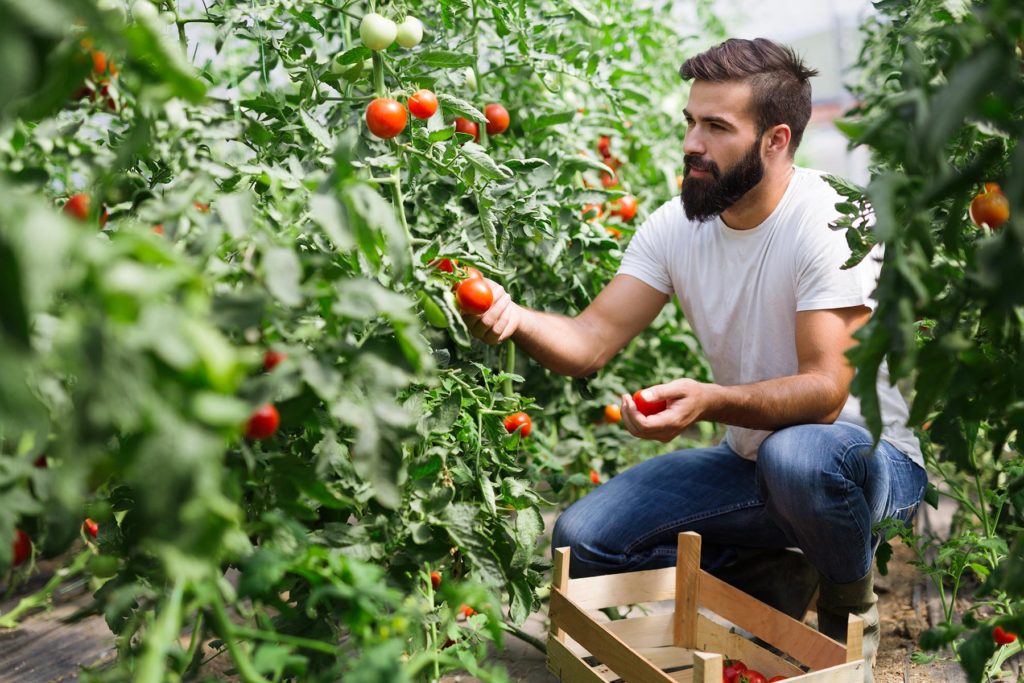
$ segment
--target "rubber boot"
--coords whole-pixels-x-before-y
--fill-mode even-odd
[[[744,549],[739,551],[738,560],[726,566],[711,571],[712,574],[733,586],[797,620],[803,619],[818,584],[819,574],[800,551],[787,549]]]
[[[873,571],[869,571],[867,575],[854,582],[842,584],[835,584],[821,577],[817,604],[818,630],[825,635],[841,643],[846,643],[849,614],[861,617],[864,621],[863,644],[863,655],[865,662],[865,683],[873,683],[873,667],[880,640],[880,624],[877,606],[877,597],[873,588]]]

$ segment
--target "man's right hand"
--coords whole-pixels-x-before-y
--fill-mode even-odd
[[[493,294],[493,303],[484,314],[476,315],[463,313],[463,319],[473,336],[488,344],[497,344],[511,337],[517,330],[524,312],[522,308],[513,302],[511,298],[501,285],[484,277]]]

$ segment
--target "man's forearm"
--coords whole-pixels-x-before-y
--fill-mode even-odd
[[[600,345],[592,332],[580,319],[552,313],[535,311],[524,308],[518,328],[511,338],[518,346],[540,364],[557,373],[574,377],[582,377],[592,373],[604,365],[600,358]]]
[[[702,419],[753,429],[774,430],[798,424],[833,423],[838,416],[848,396],[848,387],[841,386],[832,378],[824,374],[806,373],[749,384],[730,386],[712,385],[707,407],[702,414]]]

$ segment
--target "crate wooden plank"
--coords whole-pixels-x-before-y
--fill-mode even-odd
[[[601,662],[613,669],[621,677],[630,683],[669,683],[673,680],[649,661],[631,649],[620,639],[594,620],[581,608],[557,589],[552,589],[549,607],[550,618],[558,623],[565,632],[589,651],[596,654]]]
[[[673,623],[674,642],[675,646],[693,649],[696,645],[698,595],[701,548],[701,537],[692,531],[678,534],[675,594],[675,607]]]
[[[702,571],[699,585],[701,605],[781,650],[812,669],[825,669],[847,661],[847,648],[802,623],[748,595],[706,572]]]
[[[862,683],[864,679],[864,659],[842,664],[822,670],[813,671],[791,679],[795,683]]]
[[[617,675],[612,672],[610,677],[603,677],[573,653],[561,642],[553,638],[548,641],[547,653],[548,657],[548,669],[561,681],[568,683],[601,683],[618,679]]]
[[[675,566],[662,569],[597,576],[570,580],[568,590],[564,594],[582,609],[598,609],[675,599]]]
[[[751,668],[766,674],[771,673],[769,677],[777,675],[798,676],[803,673],[802,669],[783,658],[774,654],[722,625],[715,622],[702,614],[698,614],[697,649],[710,653],[718,653],[732,659],[740,659]]]
[[[604,626],[631,647],[636,648],[665,647],[673,644],[673,613],[668,613],[629,618],[610,622]]]
[[[862,618],[850,613],[848,617],[848,630],[846,644],[847,657],[846,662],[855,661],[863,658],[863,634],[864,622]]]
[[[564,547],[553,550],[553,557],[552,583],[554,587],[564,592],[567,590],[569,582],[569,569],[571,556],[569,547]],[[550,633],[552,637],[562,642],[565,640],[565,635],[552,619],[550,626]]]
[[[684,667],[692,667],[694,660],[694,653],[692,650],[680,648],[672,646],[653,647],[655,648],[634,647],[633,649],[657,667],[663,670]]]
[[[718,683],[723,680],[723,657],[719,654],[713,654],[701,652],[695,652],[693,659],[694,666],[693,671],[693,679],[694,683]]]

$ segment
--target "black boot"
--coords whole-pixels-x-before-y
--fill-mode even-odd
[[[818,585],[818,572],[799,551],[787,549],[741,549],[738,560],[726,566],[711,571],[712,574],[733,586],[797,620],[802,620]]]
[[[877,597],[873,589],[873,571],[869,571],[867,575],[856,581],[843,584],[836,584],[821,578],[817,604],[818,630],[832,639],[845,644],[847,636],[848,618],[851,613],[864,619],[863,648],[865,683],[873,683],[873,667],[880,640],[880,624],[877,606]]]

